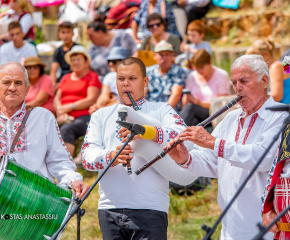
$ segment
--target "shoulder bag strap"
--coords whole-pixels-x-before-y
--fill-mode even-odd
[[[20,135],[23,129],[30,114],[33,109],[33,107],[31,106],[27,106],[26,109],[27,110],[25,115],[18,130],[16,135],[11,146],[10,150],[10,154],[14,153],[13,152]]]

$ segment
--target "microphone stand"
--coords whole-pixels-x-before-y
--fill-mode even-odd
[[[72,209],[67,218],[65,219],[64,220],[62,224],[55,234],[51,237],[45,236],[45,238],[52,240],[56,240],[59,234],[65,227],[71,218],[76,214],[77,214],[78,225],[77,234],[77,240],[80,240],[80,224],[81,218],[85,213],[85,209],[81,209],[82,204],[104,175],[109,169],[114,162],[123,150],[134,137],[140,133],[132,129],[126,141],[108,165],[102,172],[94,183],[86,193],[82,199],[79,199],[79,198],[75,196],[73,201],[77,204],[72,208]]]
[[[203,225],[202,228],[206,233],[205,238],[204,236],[203,240],[212,240],[211,237],[218,225],[229,209],[238,196],[254,173],[265,157],[274,144],[278,139],[280,135],[286,128],[289,123],[290,125],[290,114],[284,121],[282,126],[280,130],[278,132],[273,138],[273,139],[269,145],[266,149],[263,154],[255,165],[247,177],[241,185],[231,200],[221,214],[211,229],[208,225]]]

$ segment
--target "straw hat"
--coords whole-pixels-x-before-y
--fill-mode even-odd
[[[44,69],[46,65],[43,63],[42,62],[40,58],[38,57],[31,56],[31,57],[26,58],[24,62],[24,67],[37,65],[41,65]]]
[[[84,46],[80,45],[75,45],[77,46],[73,46],[70,51],[67,52],[64,56],[65,61],[70,65],[71,65],[71,55],[75,53],[79,53],[82,54],[87,57],[88,61],[91,62],[91,57],[88,53]]]

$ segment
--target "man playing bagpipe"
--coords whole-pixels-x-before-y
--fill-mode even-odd
[[[168,223],[167,216],[169,205],[169,181],[160,173],[158,169],[151,168],[143,174],[139,176],[127,174],[126,169],[121,165],[127,163],[127,160],[131,160],[132,170],[144,164],[151,151],[156,155],[169,140],[175,137],[184,130],[186,126],[183,121],[168,103],[146,101],[144,94],[144,88],[146,88],[149,80],[146,74],[146,69],[144,63],[136,58],[130,57],[121,61],[117,69],[117,78],[116,80],[118,92],[120,99],[119,103],[99,110],[92,114],[82,149],[82,158],[84,168],[90,171],[102,171],[114,157],[125,141],[130,131],[127,130],[116,123],[118,119],[118,109],[126,108],[128,112],[128,119],[140,114],[140,119],[134,118],[141,121],[147,118],[153,121],[159,121],[160,125],[153,125],[154,129],[154,133],[150,140],[141,139],[140,135],[137,135],[132,143],[139,141],[137,145],[143,149],[143,154],[138,155],[134,148],[129,145],[124,149],[108,171],[101,180],[99,188],[100,197],[98,207],[99,222],[104,240],[125,239],[139,239],[162,240],[167,239],[167,227]],[[182,169],[172,161],[175,173],[171,175],[180,175],[186,177]],[[141,110],[136,112],[131,108],[133,103],[128,96],[129,91],[135,103]],[[158,152],[145,144],[157,146]],[[161,168],[168,169],[169,164],[164,164]],[[192,182],[195,178],[191,176]]]

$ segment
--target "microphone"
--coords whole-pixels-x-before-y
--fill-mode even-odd
[[[147,125],[143,125],[143,126],[136,124],[125,122],[117,121],[117,123],[121,126],[126,128],[132,132],[137,133],[135,134],[140,134],[141,137],[145,139],[151,140],[152,139],[156,136],[156,131],[154,127]]]
[[[290,109],[290,104],[282,104],[280,105],[266,108],[267,110],[276,111],[288,111],[289,113]]]

